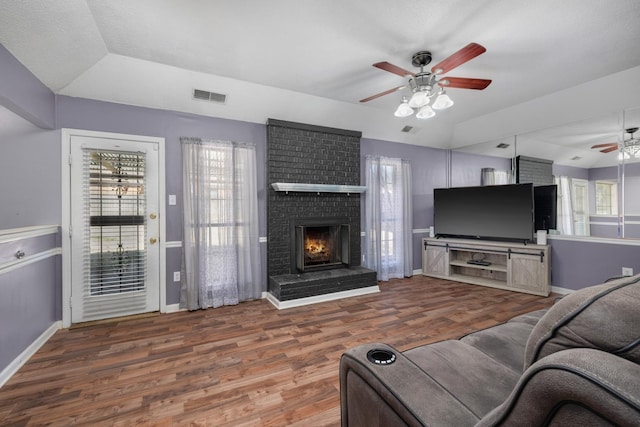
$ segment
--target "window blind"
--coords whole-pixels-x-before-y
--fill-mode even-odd
[[[132,152],[103,151],[88,149],[84,151],[83,164],[86,170],[84,209],[88,214],[85,218],[85,243],[88,247],[83,260],[85,275],[88,278],[85,299],[98,296],[127,294],[144,290],[146,281],[145,158],[144,153]],[[125,299],[111,298],[113,304],[124,304]],[[135,299],[131,299],[129,294],[125,304],[138,304]],[[106,307],[94,308],[103,311]]]

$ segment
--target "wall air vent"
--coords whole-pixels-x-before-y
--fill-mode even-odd
[[[198,89],[193,89],[193,98],[196,99],[214,102],[219,103],[226,103],[226,96],[227,95]]]
[[[511,145],[509,144],[503,143],[499,143],[496,147],[496,148],[505,149],[509,147]]]
[[[401,132],[407,133],[411,131],[414,128],[411,126],[407,126],[409,125],[405,126],[401,129]]]

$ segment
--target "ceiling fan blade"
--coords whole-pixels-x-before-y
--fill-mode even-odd
[[[409,75],[414,76],[415,74],[402,68],[392,64],[388,62],[381,62],[373,64],[374,67],[387,71],[400,76],[405,77]]]
[[[618,145],[619,144],[614,142],[612,143],[603,143],[594,145],[590,148],[594,149],[592,148],[613,147],[617,147]]]
[[[440,86],[450,88],[472,89],[481,90],[485,89],[492,81],[492,80],[485,79],[465,78],[451,77],[443,77],[438,83]]]
[[[393,88],[377,94],[370,96],[359,101],[361,103],[370,101],[374,99],[378,98],[405,88],[407,86],[398,86],[400,87]]]
[[[614,146],[600,150],[603,153],[608,153],[614,151],[616,151],[618,148],[616,143],[616,146]]]
[[[432,73],[437,74],[444,74],[478,56],[486,51],[486,48],[476,43],[471,43],[461,49],[442,61],[431,68]]]

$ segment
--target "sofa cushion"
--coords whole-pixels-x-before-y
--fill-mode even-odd
[[[525,356],[525,369],[538,360],[552,353],[571,348],[590,348],[602,350],[628,359],[636,363],[640,363],[640,312],[637,308],[640,304],[640,275],[613,281],[600,285],[590,287],[566,296],[553,305],[534,327],[526,345]]]
[[[534,326],[525,322],[508,322],[490,328],[473,333],[461,338],[461,341],[476,348],[495,360],[509,368],[519,375],[522,374],[524,355],[527,340]]]
[[[511,322],[526,323],[532,325],[530,326],[535,326],[546,312],[549,310],[545,308],[520,315],[512,318],[507,322]]]
[[[520,374],[502,364],[476,348],[463,342],[454,340],[440,342],[405,351],[403,354],[454,396],[460,402],[464,405],[475,415],[480,418],[504,401],[518,381]]]

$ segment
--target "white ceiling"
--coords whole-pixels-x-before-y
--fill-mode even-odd
[[[0,2],[0,42],[54,93],[261,123],[269,117],[362,131],[365,137],[436,147],[449,147],[455,127],[461,123],[640,65],[640,0],[239,0],[17,0]],[[370,66],[383,60],[411,70],[411,55],[420,50],[432,51],[434,64],[471,42],[482,44],[487,52],[450,72],[450,76],[493,79],[493,83],[483,91],[452,89],[448,92],[457,104],[427,121],[394,118],[392,114],[403,94],[398,92],[361,105],[360,99],[405,83],[403,78]],[[221,105],[191,99],[194,87],[228,95],[227,104]],[[399,130],[407,124],[416,129],[406,135]]]

